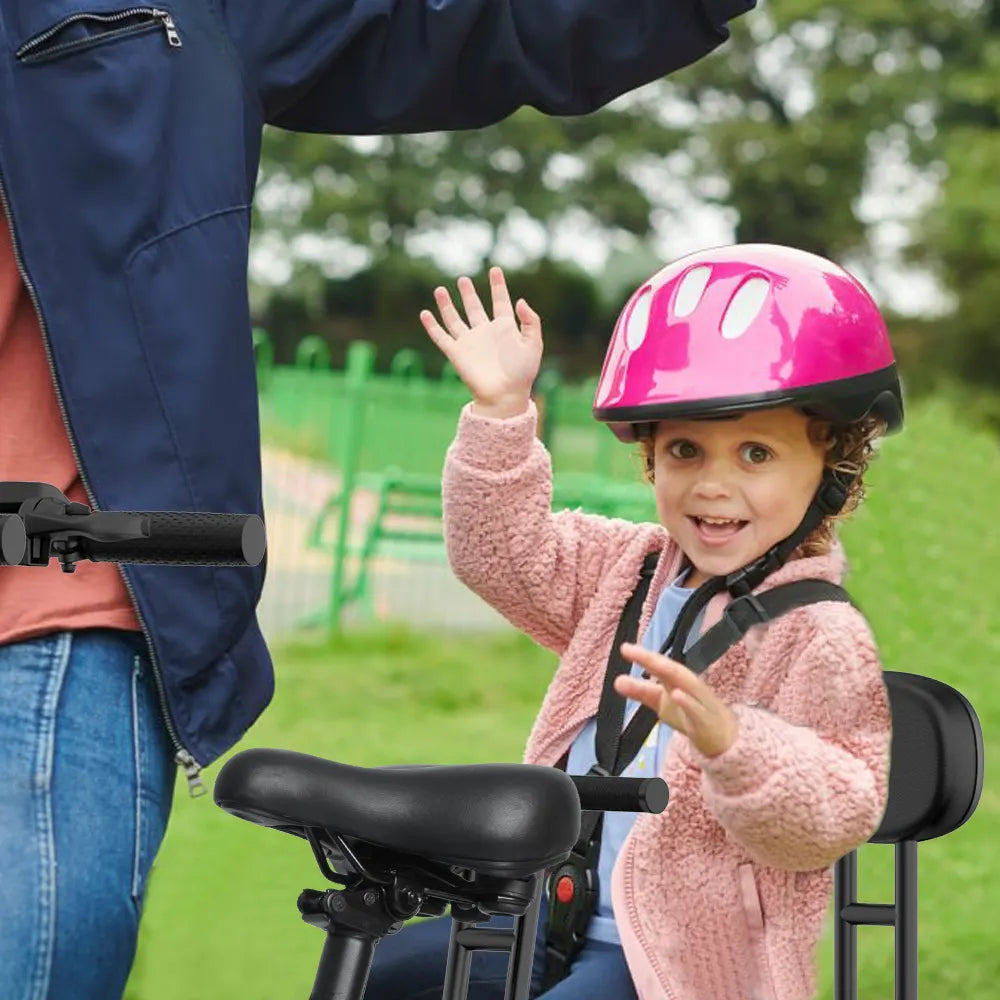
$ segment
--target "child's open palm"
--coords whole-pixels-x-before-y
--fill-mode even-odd
[[[516,310],[512,305],[502,270],[493,266],[489,272],[493,312],[493,319],[488,315],[470,279],[462,276],[457,283],[467,317],[467,323],[461,316],[446,288],[437,287],[434,294],[444,327],[439,324],[432,312],[422,309],[420,319],[430,337],[453,366],[474,397],[474,407],[483,415],[505,417],[521,414],[527,407],[532,386],[539,369],[543,349],[540,319],[523,299],[518,300]]]
[[[685,666],[667,657],[634,644],[626,643],[621,648],[624,659],[642,665],[650,679],[641,679],[623,674],[615,679],[614,688],[621,696],[636,700],[655,711],[661,720],[688,737],[697,749],[707,756],[716,756],[730,749],[738,735],[736,719],[731,709],[704,681]]]

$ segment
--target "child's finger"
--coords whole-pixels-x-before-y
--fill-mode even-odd
[[[434,290],[435,299],[445,326],[450,334],[456,339],[469,331],[468,327],[462,319],[457,309],[453,303],[450,294],[446,288],[440,286]]]
[[[712,714],[708,708],[687,692],[680,689],[674,689],[670,694],[672,700],[677,707],[689,721],[690,727],[697,733],[705,732],[712,727]]]
[[[702,684],[701,680],[686,667],[667,657],[637,645],[629,643],[622,643],[621,651],[624,658],[629,661],[640,664],[651,675],[672,685],[682,686],[685,690],[690,690],[692,684]]]
[[[615,679],[614,688],[619,695],[637,701],[655,711],[659,713],[663,692],[662,686],[654,681],[643,680],[627,675],[621,675]]]
[[[452,348],[455,343],[454,339],[438,322],[432,313],[428,310],[421,310],[419,317],[430,338],[450,362]]]
[[[534,312],[524,299],[519,299],[517,303],[517,315],[521,325],[521,333],[530,339],[534,339],[540,337],[541,333],[541,320],[537,313]]]
[[[501,267],[494,266],[489,269],[489,275],[494,318],[513,317],[513,308]]]
[[[469,322],[472,327],[490,322],[489,318],[476,291],[474,284],[468,276],[463,276],[458,279],[458,287]]]
[[[690,733],[690,721],[684,713],[658,682],[642,680],[628,675],[622,675],[615,679],[614,687],[619,694],[639,702],[655,712],[661,721],[667,724],[673,729],[686,735]]]

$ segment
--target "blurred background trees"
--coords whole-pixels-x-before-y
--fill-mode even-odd
[[[381,137],[325,137],[267,131],[255,218],[252,273],[255,319],[272,336],[278,361],[287,361],[301,336],[316,332],[330,344],[336,363],[350,339],[374,339],[384,360],[404,345],[426,351],[429,370],[441,364],[416,320],[434,285],[468,272],[485,291],[484,270],[493,261],[504,266],[514,291],[529,300],[546,322],[547,361],[569,377],[594,375],[619,308],[633,285],[667,261],[699,247],[735,241],[784,242],[834,258],[857,273],[887,311],[909,391],[956,392],[1000,427],[1000,331],[1000,132],[1000,4],[995,0],[931,0],[912,6],[897,1],[764,0],[752,16],[738,19],[723,50],[588,117],[552,119],[527,108],[488,130]]]

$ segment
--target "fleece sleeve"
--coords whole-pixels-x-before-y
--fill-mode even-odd
[[[645,528],[634,523],[569,510],[552,512],[551,458],[536,436],[537,411],[532,403],[524,415],[504,420],[480,417],[466,405],[461,415],[457,435],[447,453],[443,476],[444,533],[449,561],[457,577],[517,627],[561,656],[584,610],[611,565],[630,544],[640,543]]]
[[[689,747],[690,760],[702,769],[702,791],[707,806],[727,832],[760,863],[789,870],[824,868],[867,841],[877,828],[886,809],[891,726],[887,691],[873,637],[855,609],[819,604],[802,616],[821,622],[791,664],[771,710],[739,704],[733,706],[740,732],[732,748],[711,758]]]

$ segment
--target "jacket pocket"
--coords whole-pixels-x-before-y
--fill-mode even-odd
[[[776,1000],[776,994],[765,947],[763,914],[758,890],[752,864],[746,863],[738,867],[739,890],[745,927],[748,935],[750,963],[748,971],[751,984],[750,1000]]]
[[[36,34],[21,45],[16,52],[17,57],[23,64],[36,64],[69,55],[133,35],[155,31],[163,32],[167,43],[172,47],[179,48],[182,44],[179,32],[169,11],[163,8],[148,6],[137,6],[102,13],[80,12],[66,16],[45,30]]]

